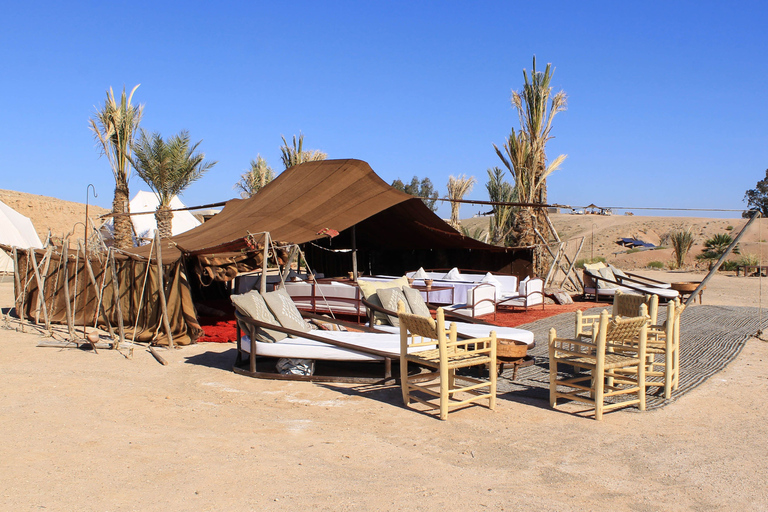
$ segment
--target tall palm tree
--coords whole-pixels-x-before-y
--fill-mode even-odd
[[[526,70],[523,71],[525,83],[523,91],[512,91],[512,104],[518,113],[520,128],[519,132],[512,128],[511,133],[503,147],[503,151],[494,144],[497,154],[514,178],[516,195],[519,202],[545,204],[547,199],[546,180],[550,174],[559,168],[567,156],[561,154],[547,165],[546,152],[546,142],[552,138],[550,134],[555,115],[567,108],[567,97],[563,90],[553,95],[550,85],[552,74],[551,64],[548,64],[544,72],[537,72],[535,56],[533,62],[533,69],[529,77]],[[515,236],[517,245],[532,245],[536,243],[533,230],[536,221],[534,209],[530,207],[521,207],[515,219]]]
[[[300,134],[298,138],[294,135],[292,141],[292,146],[289,146],[284,136],[281,136],[283,143],[281,150],[282,155],[281,157],[283,164],[286,169],[299,164],[311,161],[327,160],[327,154],[318,150],[303,150],[303,134]]]
[[[250,162],[250,170],[241,175],[241,179],[235,184],[234,188],[241,191],[241,197],[246,198],[251,197],[267,184],[273,180],[275,176],[273,170],[261,156],[257,154],[257,159]]]
[[[107,97],[104,106],[96,111],[90,121],[90,127],[100,145],[102,154],[107,156],[115,178],[115,186],[112,211],[113,215],[115,247],[122,249],[132,247],[132,238],[131,221],[129,216],[118,214],[130,213],[129,202],[130,157],[132,145],[143,114],[143,104],[135,105],[131,103],[133,94],[140,85],[136,85],[127,97],[124,87],[119,103],[116,101],[112,88],[107,91]]]
[[[467,178],[466,175],[461,175],[457,178],[451,175],[447,185],[448,199],[453,200],[451,203],[451,217],[450,224],[456,229],[460,231],[461,227],[459,215],[460,209],[460,205],[459,201],[463,199],[464,195],[470,191],[476,181],[474,177]]]
[[[506,245],[507,240],[513,228],[513,207],[505,205],[493,205],[492,210],[493,214],[490,220],[490,243],[494,245]],[[504,180],[503,175],[503,170],[498,167],[487,170],[489,180],[486,186],[490,202],[511,202],[516,201],[515,189],[510,183]]]
[[[170,200],[180,193],[214,166],[217,162],[204,161],[205,153],[195,153],[200,141],[190,147],[190,139],[187,130],[173,136],[165,143],[159,133],[154,133],[150,136],[142,129],[139,139],[132,147],[134,155],[131,160],[137,173],[157,195],[159,202],[155,215],[159,233],[162,238],[170,238],[172,234],[172,225],[173,213],[170,208]]]

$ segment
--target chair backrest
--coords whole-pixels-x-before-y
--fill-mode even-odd
[[[467,291],[467,306],[471,308],[471,312],[472,316],[479,316],[496,312],[495,311],[496,297],[496,288],[494,285],[487,283],[482,283]]]
[[[525,284],[525,301],[528,306],[533,305],[542,304],[544,297],[543,293],[544,285],[543,279],[536,277],[527,280]]]
[[[447,356],[448,351],[455,348],[458,336],[456,323],[452,321],[450,329],[446,334],[444,312],[442,308],[438,308],[436,312],[436,319],[405,312],[404,304],[401,300],[398,304],[398,316],[400,324],[401,344],[401,355],[408,353],[408,348],[414,348],[430,346],[434,346],[436,340],[440,353],[441,359]]]
[[[647,333],[647,328],[651,319],[647,314],[647,307],[643,303],[640,307],[640,315],[632,317],[615,317],[611,318],[607,310],[603,310],[600,316],[600,320],[597,328],[593,329],[593,341],[598,347],[598,352],[603,351],[604,353],[607,344],[615,345],[636,344],[640,343],[642,352],[645,353],[645,348]]]
[[[627,293],[620,290],[617,290],[614,296],[612,315],[617,316],[628,317],[639,316],[640,312],[640,305],[645,304],[650,318],[650,322],[653,326],[657,323],[659,299],[657,294],[646,294],[642,295],[633,293]]]

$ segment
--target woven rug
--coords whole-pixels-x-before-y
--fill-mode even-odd
[[[764,312],[761,322],[759,308],[702,305],[686,308],[681,318],[680,363],[679,387],[667,401],[663,396],[663,387],[649,389],[647,397],[647,410],[662,407],[695,388],[735,359],[749,338],[755,336],[758,330],[768,328],[768,319]],[[519,369],[516,381],[511,381],[512,370],[506,370],[499,382],[498,396],[510,398],[521,397],[549,400],[548,332],[553,326],[557,331],[558,336],[571,337],[575,334],[574,319],[576,313],[566,313],[520,326],[520,328],[533,331],[537,345],[528,352],[535,360],[535,365]],[[660,308],[658,322],[663,322],[666,309]],[[584,314],[598,314],[603,308],[592,308]]]

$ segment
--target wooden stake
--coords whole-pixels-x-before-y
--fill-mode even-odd
[[[158,230],[155,230],[156,255],[157,257],[158,280],[160,301],[163,322],[169,342],[169,347],[175,348],[169,318],[166,301],[163,274],[162,254],[161,247],[161,241]]]
[[[48,272],[51,254],[54,247],[50,246],[46,249],[46,253],[40,263],[40,266],[44,266],[40,281],[43,284],[39,284],[40,290],[36,307],[35,319],[35,323],[39,323],[39,316],[41,305],[41,297],[45,297],[45,289],[44,289]]]
[[[120,296],[118,278],[114,258],[114,252],[111,248],[107,256],[107,261],[110,266],[112,275],[114,295],[115,295],[115,305],[118,318],[118,322],[119,338],[118,342],[114,347],[115,349],[119,349],[121,343],[125,342],[125,335],[121,304],[120,303]]]
[[[561,283],[560,287],[562,287],[565,282],[569,277],[575,266],[576,261],[578,261],[578,257],[582,249],[586,237],[582,237],[572,262],[571,261],[567,272]],[[583,284],[579,275],[575,274],[577,278],[582,285],[583,290]]]
[[[70,300],[69,280],[68,259],[68,250],[69,244],[68,239],[66,239],[63,247],[62,258],[64,265],[64,294],[66,305],[66,316],[69,335],[72,340],[76,339],[76,336],[74,332],[74,328],[72,312],[72,306]]]
[[[269,233],[265,231],[264,236],[264,247],[263,251],[262,272],[260,282],[260,294],[263,295],[266,293],[267,279],[268,256],[269,238]]]
[[[50,331],[50,321],[48,315],[41,279],[34,250],[34,248],[30,248],[28,255],[31,258],[35,275],[35,277],[38,287],[38,294],[42,303],[46,330]]]
[[[165,366],[166,365],[168,365],[168,363],[163,357],[159,355],[155,349],[150,344],[148,347],[150,352],[155,358],[158,362]]]

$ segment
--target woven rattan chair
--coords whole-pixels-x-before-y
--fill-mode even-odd
[[[558,398],[566,398],[590,404],[595,408],[595,420],[601,420],[604,411],[637,404],[640,410],[645,410],[645,367],[646,345],[649,318],[645,313],[647,308],[641,305],[641,316],[626,318],[618,317],[610,320],[608,311],[603,311],[590,339],[585,337],[565,338],[558,338],[554,328],[550,330],[549,342],[550,390],[550,405],[556,409]],[[579,374],[562,379],[558,378],[558,365],[568,365],[576,369],[589,370],[589,375]],[[635,395],[635,397],[620,401],[605,403],[606,398],[618,397],[624,395]],[[626,344],[633,340],[639,340],[634,353],[630,353]],[[628,374],[620,370],[635,369]],[[559,391],[564,387],[566,391]]]
[[[679,355],[680,317],[685,307],[677,298],[667,304],[667,314],[665,322],[660,325],[649,325],[646,348],[646,379],[646,387],[658,387],[664,389],[664,397],[667,399],[671,398],[671,393],[679,387]],[[633,352],[637,345],[637,340],[633,340],[627,344]]]
[[[654,325],[657,323],[659,299],[658,295],[652,294],[645,294],[629,293],[617,290],[614,298],[611,316],[631,317],[640,315],[640,306],[645,303],[650,319],[650,325]],[[600,314],[590,315],[585,315],[580,311],[576,311],[575,328],[576,336],[580,337],[584,336],[591,337],[593,325],[599,322]]]
[[[434,409],[439,409],[440,420],[447,420],[448,411],[477,401],[487,399],[489,408],[495,410],[497,380],[496,363],[496,333],[492,331],[489,337],[458,340],[455,322],[451,327],[450,331],[446,332],[443,308],[437,308],[436,320],[428,317],[405,313],[403,305],[401,301],[398,310],[401,338],[401,358],[400,362],[402,395],[406,406],[415,401]],[[489,369],[489,381],[456,374],[457,369],[480,365]],[[414,363],[433,370],[426,374],[408,375],[408,363]],[[438,403],[415,395],[414,392],[420,392],[439,399]],[[470,398],[460,399],[455,396],[459,393],[470,394]],[[464,381],[466,385],[462,387],[457,386],[457,381]]]

